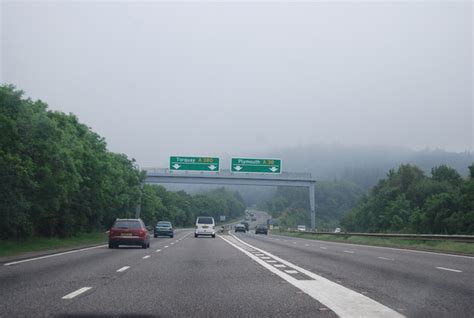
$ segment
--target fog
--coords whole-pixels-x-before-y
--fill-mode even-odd
[[[218,2],[200,3],[56,1],[52,2],[2,1],[1,8],[0,82],[14,84],[32,98],[44,100],[52,109],[76,114],[81,121],[106,138],[110,150],[135,158],[141,166],[167,166],[169,155],[261,155],[289,147],[319,144],[372,145],[390,145],[422,149],[427,147],[457,151],[474,150],[472,18],[473,6],[471,2],[358,2],[242,3]]]

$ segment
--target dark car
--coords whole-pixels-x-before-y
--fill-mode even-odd
[[[245,226],[246,231],[249,231],[249,223],[247,222],[242,222],[241,224]]]
[[[155,238],[159,236],[168,236],[171,238],[175,237],[174,236],[173,226],[172,226],[171,222],[167,221],[159,221],[155,227],[154,230],[154,236]]]
[[[148,231],[145,225],[141,219],[117,219],[114,223],[109,232],[109,239],[108,244],[109,248],[115,248],[120,246],[118,245],[138,245],[143,247],[141,248],[146,248],[150,247],[150,236]]]
[[[235,232],[244,232],[244,233],[246,232],[246,228],[244,224],[237,224],[235,227]]]
[[[260,224],[258,225],[257,225],[255,230],[255,234],[263,234],[267,235],[268,233],[268,228],[266,224]]]

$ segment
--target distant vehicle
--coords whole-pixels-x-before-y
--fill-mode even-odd
[[[257,220],[256,217],[252,217],[251,220],[252,221],[256,221]]]
[[[334,233],[340,233],[341,231],[341,229],[340,228],[336,228],[334,231]]]
[[[267,235],[268,233],[268,228],[266,224],[259,224],[256,226],[255,233],[256,234],[263,234]]]
[[[247,215],[245,218],[245,221],[249,221],[250,219]]]
[[[306,231],[306,226],[304,225],[298,225],[297,227],[297,231],[304,232]]]
[[[244,232],[244,233],[246,232],[246,228],[244,224],[237,224],[235,227],[235,232]]]
[[[109,232],[109,237],[108,244],[109,248],[116,248],[120,245],[137,245],[142,246],[142,248],[150,248],[150,235],[145,225],[141,219],[117,219],[114,223]]]
[[[213,217],[201,216],[197,218],[195,228],[195,238],[196,238],[200,235],[212,236],[212,238],[215,238],[215,222]]]
[[[159,221],[155,227],[154,230],[154,236],[155,238],[159,236],[168,236],[171,238],[175,237],[174,236],[174,233],[173,228],[171,222],[167,221]]]
[[[254,213],[249,213],[252,218],[254,215]]]
[[[248,230],[249,232],[249,223],[247,222],[241,222],[241,225],[242,223],[245,227],[247,232]]]

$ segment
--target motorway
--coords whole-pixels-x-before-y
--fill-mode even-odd
[[[470,257],[343,244],[269,235],[223,233],[214,238],[194,238],[192,230],[178,230],[173,239],[163,238],[152,239],[150,249],[130,248],[110,249],[103,246],[40,258],[0,264],[0,317],[231,317],[235,316],[254,317],[474,317],[474,258]]]

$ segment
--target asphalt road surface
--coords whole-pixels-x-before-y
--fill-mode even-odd
[[[268,235],[223,233],[214,238],[194,238],[193,230],[179,230],[173,239],[163,238],[152,239],[151,249],[131,248],[109,249],[105,246],[35,259],[0,264],[0,317],[251,317],[403,317],[474,317],[474,282],[473,258],[324,242]]]

